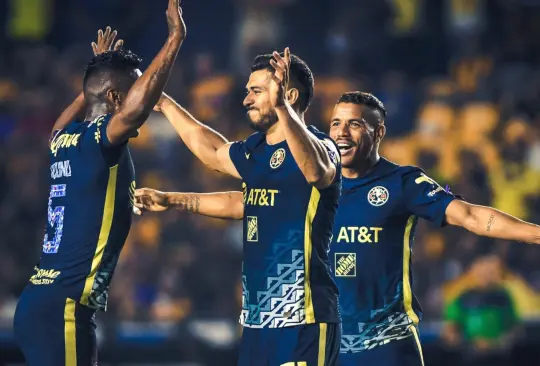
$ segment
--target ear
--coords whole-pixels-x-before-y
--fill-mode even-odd
[[[106,96],[109,101],[114,105],[115,109],[118,109],[122,103],[122,97],[120,93],[116,90],[112,89],[108,89],[106,93]]]
[[[386,128],[384,124],[380,124],[377,129],[376,132],[376,143],[380,143],[384,137],[386,133]]]
[[[290,88],[286,93],[286,98],[287,102],[293,105],[298,101],[299,97],[299,90],[295,88]]]

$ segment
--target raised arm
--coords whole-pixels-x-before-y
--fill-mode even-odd
[[[204,164],[209,168],[235,177],[241,179],[240,175],[234,165],[229,155],[229,151],[230,145],[225,137],[213,129],[200,122],[191,115],[188,111],[173,100],[170,96],[164,94],[155,109],[162,112],[175,129],[190,151]]]
[[[135,213],[141,213],[144,211],[152,211],[156,212],[163,211],[173,208],[188,212],[216,218],[236,220],[242,220],[244,211],[243,196],[242,192],[191,193],[163,192],[147,188],[136,189],[135,196],[135,202],[134,207],[141,211]]]
[[[56,121],[54,125],[50,137],[51,141],[56,132],[65,128],[68,124],[77,119],[83,118],[86,104],[82,91],[76,98],[62,113]],[[107,51],[111,50],[117,34],[116,30],[112,31],[110,26],[107,26],[105,32],[98,30],[98,37],[96,42],[92,42],[91,44],[94,55],[98,55]],[[119,49],[123,46],[124,41],[120,39],[114,45],[114,51]]]
[[[476,234],[489,237],[510,240],[520,241],[528,243],[540,244],[540,226],[530,223],[521,220],[491,207],[470,204],[460,200],[453,200],[448,206],[446,210],[446,221],[448,224],[462,227]]]
[[[153,108],[158,101],[169,78],[172,68],[181,45],[186,35],[186,28],[182,16],[182,11],[179,5],[180,0],[169,0],[167,12],[166,11],[169,30],[169,35],[164,45],[147,69],[137,80],[130,89],[126,97],[125,101],[117,112],[112,116],[107,128],[107,137],[112,144],[117,144],[126,141],[145,122]]]
[[[318,188],[326,188],[333,182],[336,172],[336,167],[333,163],[322,141],[309,131],[304,123],[295,112],[292,107],[287,101],[286,92],[288,90],[290,59],[290,50],[286,47],[283,58],[276,52],[272,53],[275,59],[270,61],[275,70],[274,81],[272,85],[274,97],[274,104],[277,115],[284,130],[286,140],[295,161],[308,182],[312,185]]]

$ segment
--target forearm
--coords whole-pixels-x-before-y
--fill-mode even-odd
[[[276,108],[276,112],[285,132],[285,137],[294,159],[298,166],[309,183],[314,184],[321,181],[332,167],[332,165],[324,146],[313,134],[309,132],[305,125],[294,111],[290,105],[286,102],[285,106]]]
[[[74,120],[83,117],[86,106],[86,103],[84,98],[84,94],[81,92],[73,102],[64,110],[60,116],[56,121],[53,127],[53,132],[59,130],[63,129],[65,127]]]
[[[170,206],[183,211],[198,214],[215,218],[239,220],[243,218],[244,209],[242,192],[227,192],[205,193],[182,193],[172,192],[166,194]]]
[[[198,121],[185,109],[168,96],[165,95],[160,107],[163,114],[164,114],[188,148],[198,159],[210,168],[214,170],[221,170],[221,165],[217,154],[217,150],[227,143],[227,139],[216,131]]]
[[[168,80],[181,45],[183,40],[180,36],[173,34],[168,37],[164,45],[148,67],[137,80],[130,89],[120,112],[123,116],[122,121],[130,125],[134,128],[140,127],[148,117],[153,108],[160,98],[164,88]]]
[[[470,209],[469,218],[464,226],[467,229],[476,234],[494,238],[520,241],[530,243],[540,244],[540,226],[530,223],[524,221],[505,213],[490,207],[473,205],[470,205]]]

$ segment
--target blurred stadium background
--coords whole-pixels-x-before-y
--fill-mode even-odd
[[[308,62],[316,76],[316,96],[306,120],[326,131],[333,104],[343,90],[373,91],[386,104],[388,133],[382,148],[383,155],[397,163],[419,165],[440,182],[474,203],[490,205],[527,220],[540,224],[540,0],[185,0],[183,6],[189,33],[166,91],[201,119],[232,139],[243,139],[250,133],[241,104],[250,63],[256,53],[289,47]],[[12,341],[11,325],[17,299],[39,257],[46,209],[47,134],[60,111],[80,92],[83,67],[91,55],[90,41],[94,41],[97,29],[111,25],[126,42],[126,46],[145,58],[146,66],[166,38],[165,0],[0,0],[0,257],[0,365],[21,363],[20,355]],[[101,365],[234,365],[240,331],[237,321],[240,303],[241,225],[174,212],[158,215],[149,214],[135,221],[113,281],[108,313],[98,315]],[[488,352],[509,356],[508,365],[537,365],[540,361],[540,247],[479,238],[458,229],[437,230],[426,224],[420,224],[413,257],[416,280],[414,286],[425,311],[421,331],[427,365],[458,365]],[[166,190],[206,192],[241,188],[237,183],[205,169],[195,160],[162,116],[154,113],[132,146],[139,185]],[[512,299],[513,309],[498,308],[489,295],[494,286],[503,287]],[[481,340],[488,335],[499,342],[490,348]],[[466,295],[475,305],[462,301]],[[461,335],[467,342],[456,342]]]

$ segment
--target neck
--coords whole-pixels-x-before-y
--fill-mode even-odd
[[[282,126],[283,122],[279,119],[266,133],[266,140],[269,145],[273,145],[281,142],[286,140],[285,136],[285,132]],[[300,120],[305,124],[304,116],[304,112],[295,111]]]
[[[378,163],[380,159],[380,155],[378,153],[377,149],[374,149],[372,153],[368,157],[357,162],[354,166],[350,167],[342,167],[342,173],[343,177],[352,179],[357,178],[364,176],[369,173],[370,173],[374,166]]]
[[[98,103],[100,104],[93,104],[89,106],[88,107],[87,112],[85,118],[86,121],[91,121],[100,116],[106,114],[111,113],[111,111],[107,104],[103,103]]]

